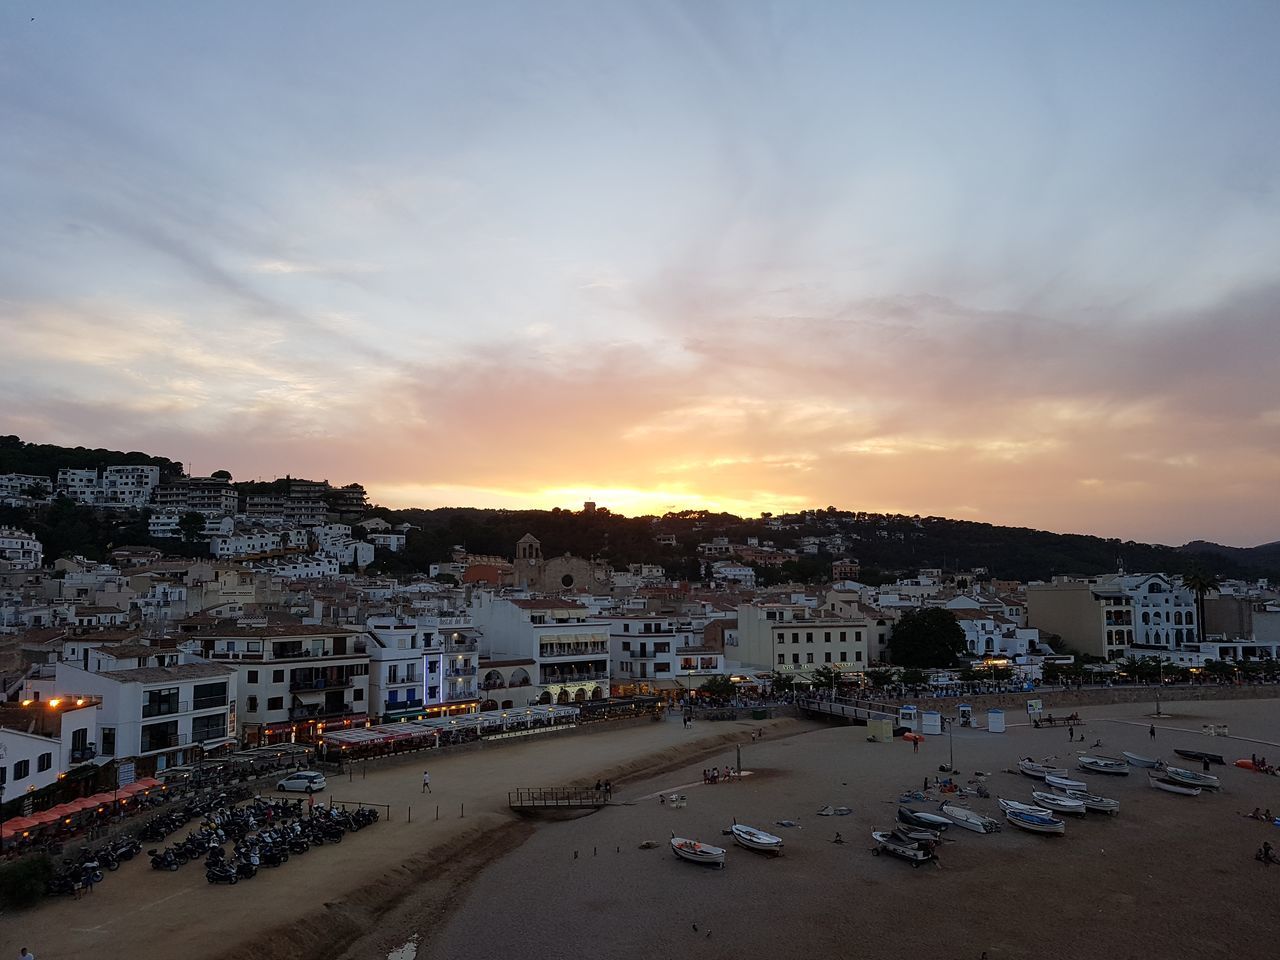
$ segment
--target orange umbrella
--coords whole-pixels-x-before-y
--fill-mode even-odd
[[[73,812],[79,813],[97,807],[97,802],[89,798],[82,798],[67,803],[66,806]]]
[[[5,837],[10,837],[40,825],[40,822],[30,818],[18,816],[10,819],[0,826],[0,832]]]

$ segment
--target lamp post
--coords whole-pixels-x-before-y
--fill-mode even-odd
[[[1158,659],[1158,679],[1155,702],[1155,717],[1162,717],[1160,701],[1160,695],[1162,687],[1163,673],[1163,658],[1161,655]]]

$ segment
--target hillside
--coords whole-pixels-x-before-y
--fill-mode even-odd
[[[13,473],[46,476],[54,480],[61,468],[97,468],[135,464],[160,466],[162,480],[169,480],[182,475],[182,464],[168,459],[139,452],[124,452],[98,448],[66,447],[48,444],[24,443],[17,435],[0,436],[0,474]]]

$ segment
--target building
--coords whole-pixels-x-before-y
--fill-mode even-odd
[[[327,540],[320,544],[317,551],[320,555],[330,557],[337,561],[339,565],[349,567],[353,566],[361,570],[373,561],[375,553],[375,549],[372,543],[347,538],[343,539]]]
[[[93,469],[62,468],[58,470],[56,489],[58,494],[84,505],[94,505],[98,499],[99,484],[98,471]]]
[[[337,576],[340,571],[339,562],[332,557],[316,555],[292,554],[284,557],[255,561],[246,565],[253,572],[266,574],[286,580],[313,579],[322,579]]]
[[[711,563],[712,579],[719,581],[736,584],[749,589],[754,589],[756,585],[755,569],[745,564],[729,560],[724,560]]]
[[[367,539],[373,546],[393,552],[399,552],[403,550],[406,544],[406,535],[402,533],[380,532],[368,533]]]
[[[611,582],[612,571],[608,564],[584,559],[567,554],[547,560],[543,558],[540,542],[530,534],[526,534],[516,544],[516,558],[506,582],[517,589],[540,593],[567,591],[598,590]]]
[[[709,677],[726,673],[723,648],[716,649],[705,643],[702,630],[696,629],[691,621],[656,615],[627,615],[608,617],[612,691],[620,696],[657,694],[679,699],[685,691],[695,689]]]
[[[0,568],[6,566],[14,570],[37,570],[43,566],[43,546],[32,534],[15,528],[0,526]]]
[[[159,485],[160,467],[151,465],[125,465],[105,468],[99,484],[98,503],[104,506],[122,508],[140,508],[150,503],[155,489]]]
[[[482,633],[481,653],[492,660],[533,660],[532,678],[543,688],[540,703],[562,703],[605,698],[608,694],[610,677],[609,622],[591,617],[587,607],[574,601],[557,598],[504,598],[480,589],[472,595],[471,611],[476,626]]]
[[[0,501],[7,503],[18,503],[33,500],[47,500],[53,495],[53,483],[48,476],[12,473],[8,474],[0,474]]]
[[[212,517],[231,516],[237,514],[239,500],[237,492],[227,479],[211,477],[189,477],[155,487],[154,500],[156,509],[163,512],[198,512]]]
[[[153,512],[148,519],[148,532],[151,537],[159,539],[180,539],[183,535],[180,525],[182,513],[172,510]],[[235,522],[233,517],[229,515],[220,516],[205,514],[202,535],[206,537],[231,535],[235,528]]]
[[[326,730],[361,725],[368,719],[369,656],[367,636],[361,631],[329,625],[288,625],[217,627],[191,638],[201,655],[214,663],[235,668],[241,700],[239,712],[246,742],[252,745],[297,741],[314,742]]]
[[[58,662],[53,686],[62,696],[99,698],[96,752],[100,758],[134,759],[141,777],[170,767],[191,763],[211,753],[229,749],[236,740],[236,672],[228,667],[209,663],[182,663],[164,666],[145,666],[95,672],[68,662]]]
[[[477,679],[478,644],[470,620],[462,617],[423,617],[407,621],[392,617],[376,617],[366,623],[370,661],[369,684],[369,714],[383,722],[409,717],[418,718],[475,712],[480,703]]]
[[[95,745],[99,699],[87,697],[55,698],[49,699],[26,699],[19,703],[0,703],[0,787],[8,800],[22,794],[36,792],[55,783],[72,768],[92,761],[96,754]]]
[[[738,627],[737,657],[745,668],[759,670],[807,671],[824,665],[848,672],[864,672],[872,661],[872,635],[888,627],[876,628],[877,621],[865,615],[842,616],[829,609],[816,610],[804,604],[780,603],[740,604],[737,609]]]
[[[834,581],[851,580],[857,580],[861,573],[860,562],[856,559],[849,558],[833,560],[831,576]]]

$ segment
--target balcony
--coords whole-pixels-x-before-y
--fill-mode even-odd
[[[608,657],[608,646],[602,644],[579,647],[551,646],[545,646],[540,649],[540,655],[541,659],[591,658]]]
[[[471,667],[447,669],[443,674],[447,677],[468,677],[477,675],[477,668],[473,666]]]
[[[143,755],[186,746],[192,742],[188,734],[180,734],[171,736],[153,736],[143,739],[140,743],[139,753]]]
[[[435,645],[442,649],[447,654],[466,653],[478,651],[478,641],[471,641],[458,643],[446,642]]]
[[[580,672],[575,674],[546,674],[543,681],[544,685],[568,684],[605,681],[609,680],[609,674],[605,672],[592,672],[586,673]]]
[[[331,710],[327,709],[322,705],[305,705],[303,706],[290,708],[288,714],[289,720],[325,720],[333,718],[339,718],[350,715],[354,712],[350,705],[344,705],[341,709]]]
[[[670,656],[670,653],[659,653],[655,651],[639,651],[634,650],[626,652],[629,659],[644,659],[646,660],[653,659],[659,656]]]
[[[443,702],[450,703],[474,700],[477,699],[476,691],[466,690],[459,690],[457,691],[447,691],[443,698]]]
[[[321,692],[329,690],[350,688],[353,684],[353,677],[345,678],[322,678],[307,680],[290,681],[289,688],[291,693]]]
[[[157,703],[143,703],[141,714],[143,719],[174,715],[189,712],[191,704],[187,701],[170,701]]]

